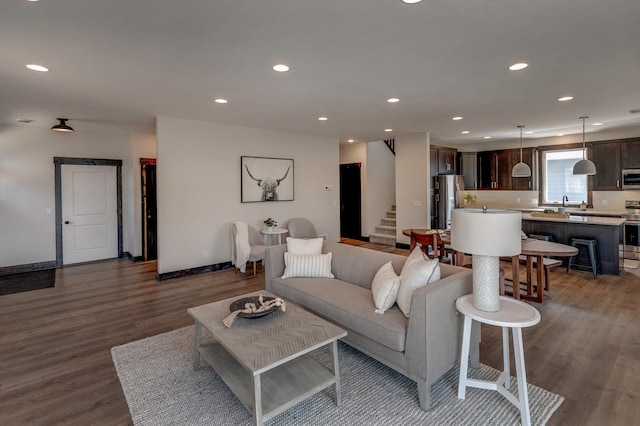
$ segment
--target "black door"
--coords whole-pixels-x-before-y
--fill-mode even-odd
[[[156,165],[154,159],[141,159],[142,206],[142,232],[143,230],[142,242],[143,260],[147,261],[157,259],[157,205],[156,182]]]
[[[350,164],[341,164],[340,167],[340,219],[341,237],[350,238],[361,239],[361,163],[354,163]]]

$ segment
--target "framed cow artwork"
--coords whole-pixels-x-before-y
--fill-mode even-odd
[[[294,159],[273,158],[241,156],[241,203],[258,202],[287,201],[294,201]]]

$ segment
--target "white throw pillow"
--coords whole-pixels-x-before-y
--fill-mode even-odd
[[[407,318],[410,316],[410,311],[412,295],[415,290],[440,279],[439,259],[430,259],[424,254],[419,246],[416,246],[407,259],[401,272],[401,283],[396,302],[401,310]]]
[[[287,244],[287,250],[289,253],[303,255],[317,255],[322,254],[323,238],[301,239],[288,237],[286,238]]]
[[[376,307],[375,312],[382,314],[393,306],[396,301],[400,285],[400,277],[396,274],[391,261],[389,261],[382,266],[377,272],[372,283],[372,291],[375,307]]]
[[[285,271],[282,279],[299,277],[316,278],[335,278],[331,271],[331,265],[332,253],[313,255],[302,255],[286,252],[284,253],[285,264]]]

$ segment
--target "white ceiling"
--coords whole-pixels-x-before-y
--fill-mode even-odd
[[[600,129],[640,127],[640,115],[628,111],[640,108],[640,0],[428,0],[409,6],[398,0],[164,0],[3,0],[0,13],[0,123],[15,124],[20,117],[36,120],[28,126],[51,127],[57,117],[67,117],[75,130],[137,131],[155,128],[155,116],[162,115],[358,140],[380,140],[395,135],[429,131],[433,142],[476,143],[486,136],[511,139],[518,133],[516,125],[523,124],[536,133],[527,137],[544,137],[582,132],[579,117],[588,114],[587,131],[597,130],[590,123],[604,122]],[[32,62],[50,67],[48,74],[29,71],[24,67]],[[527,70],[511,72],[506,67],[520,61],[529,62]],[[288,73],[275,73],[270,67],[281,62],[292,67]],[[560,104],[558,96],[573,95],[575,100]],[[215,97],[228,98],[226,106],[213,103]],[[401,98],[395,105],[385,102],[390,97]],[[317,121],[318,116],[328,116],[327,122]],[[465,119],[451,121],[458,114]]]

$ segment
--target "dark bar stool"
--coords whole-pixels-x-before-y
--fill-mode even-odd
[[[601,268],[598,247],[598,243],[596,238],[571,238],[570,245],[580,249],[581,245],[587,248],[590,260],[589,264],[581,264],[575,263],[572,265],[574,257],[570,257],[567,266],[567,272],[568,274],[572,267],[577,268],[589,269],[593,272],[594,279],[597,278],[597,273],[599,269],[601,274]]]

